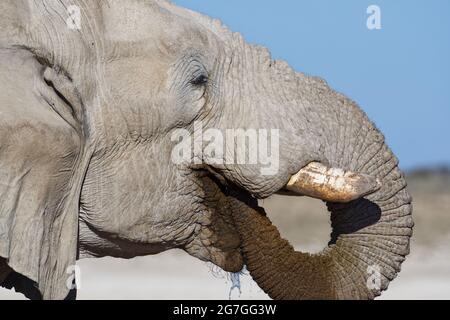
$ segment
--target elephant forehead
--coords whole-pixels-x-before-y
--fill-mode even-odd
[[[182,16],[173,13],[166,8],[162,8],[157,2],[144,2],[140,1],[124,3],[118,0],[111,5],[104,5],[102,8],[102,20],[104,36],[106,40],[114,43],[144,43],[148,45],[155,43],[167,50],[175,52],[179,51],[179,47],[184,45],[186,41],[179,41],[180,38],[189,37],[190,43],[201,42],[205,43],[207,38],[205,34],[206,30],[202,30],[195,22]]]
[[[117,2],[111,6],[103,6],[102,11],[104,29],[106,38],[110,40],[123,41],[137,41],[151,37],[155,30],[161,30],[168,19],[168,14],[164,15],[158,11],[153,4],[145,5],[141,3],[132,2],[125,5],[121,3]]]

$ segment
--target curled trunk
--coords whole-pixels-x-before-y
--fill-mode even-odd
[[[413,228],[411,198],[406,189],[406,182],[398,167],[398,161],[386,145],[377,130],[370,126],[368,130],[370,134],[351,142],[352,146],[342,146],[355,152],[351,155],[335,152],[336,158],[328,159],[330,164],[372,176],[380,182],[382,188],[370,195],[345,203],[326,202],[331,215],[332,232],[329,244],[322,252],[315,254],[296,252],[289,242],[283,239],[264,212],[248,206],[232,213],[242,239],[242,248],[248,269],[256,282],[273,299],[372,299],[380,294],[396,276],[405,257],[409,252],[409,242]]]

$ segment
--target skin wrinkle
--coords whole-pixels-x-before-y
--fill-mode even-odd
[[[380,260],[384,262],[384,268],[380,271],[382,275],[387,279],[385,280],[391,280],[395,277],[396,273],[395,266],[396,268],[396,266],[395,262],[391,259],[376,254],[366,249],[370,249],[373,248],[362,243],[361,244],[355,243],[354,243],[352,248],[356,248],[358,247],[365,251],[365,253],[369,259],[372,258],[371,261],[374,262]],[[381,250],[385,250],[389,248],[378,248]],[[352,254],[351,251],[350,254]],[[360,259],[359,256],[358,259]]]
[[[336,251],[336,254],[334,256],[336,262],[334,266],[336,269],[340,269],[340,272],[338,272],[334,275],[338,277],[336,278],[341,278],[340,283],[343,288],[347,287],[347,288],[358,280],[364,279],[363,272],[356,265],[354,259],[347,259],[345,255],[347,253],[343,250],[339,251]],[[359,292],[355,299],[361,298],[364,295],[356,285],[356,290]],[[355,277],[355,273],[357,274]]]
[[[343,165],[341,165],[349,162],[345,162],[346,147],[349,140],[350,140],[349,137],[348,130],[350,119],[350,109],[346,104],[344,100],[342,104],[342,109],[346,109],[341,111],[341,113],[345,112],[345,124],[342,129],[342,127],[341,126],[341,131],[343,131],[343,144],[341,148],[341,152],[340,156],[341,162],[339,167],[342,169]]]
[[[383,163],[384,159],[379,160],[381,159],[376,160],[372,159],[367,162],[366,163],[362,169],[363,170],[371,173],[376,174],[375,170],[379,169],[381,165],[382,168],[384,164],[388,162],[387,161]],[[375,153],[375,154],[379,154],[383,148],[383,144],[380,144],[380,145]],[[376,162],[374,161],[378,161],[378,163]]]

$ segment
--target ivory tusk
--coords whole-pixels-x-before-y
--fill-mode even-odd
[[[336,168],[329,168],[318,162],[312,162],[303,168],[296,174],[292,176],[285,189],[295,193],[319,199],[330,202],[346,203],[359,198],[363,197],[376,191],[382,186],[379,180],[366,174],[361,174]]]

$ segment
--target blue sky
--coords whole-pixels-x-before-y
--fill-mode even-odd
[[[177,4],[220,19],[234,31],[240,32],[248,42],[262,44],[269,48],[274,58],[285,60],[298,71],[325,78],[333,88],[347,95],[358,103],[383,132],[389,145],[399,157],[401,167],[405,169],[438,164],[450,164],[450,0],[413,1],[399,0],[348,0],[344,1],[322,0],[222,0],[218,1],[204,0],[172,0]],[[381,30],[369,30],[366,25],[368,5],[377,4],[381,10]]]

